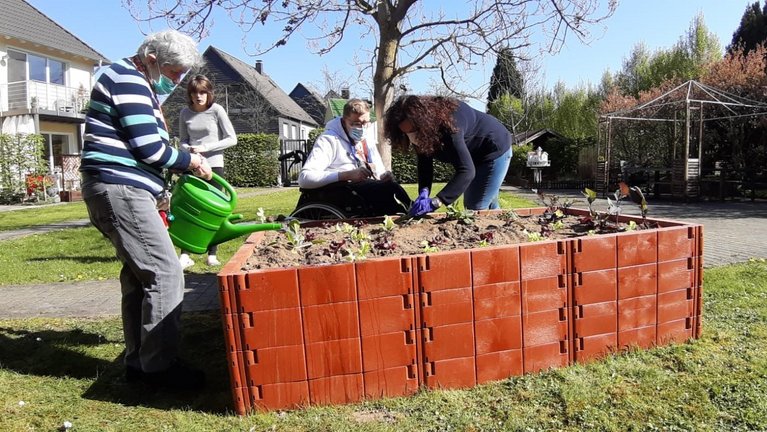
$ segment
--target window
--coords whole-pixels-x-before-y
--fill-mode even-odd
[[[55,84],[64,85],[66,84],[65,79],[66,67],[65,63],[56,60],[48,59],[49,75],[49,82]]]
[[[12,83],[27,80],[26,67],[26,54],[8,50],[8,82]]]
[[[285,139],[290,138],[289,135],[289,126],[287,123],[283,123],[283,129],[282,134]]]
[[[46,58],[40,57],[33,55],[27,55],[27,60],[29,71],[29,79],[43,82],[47,82],[46,75]]]
[[[291,138],[294,139],[298,138],[297,129],[295,125],[292,125],[291,128]]]
[[[67,65],[63,62],[45,57],[9,50],[8,53],[9,58],[8,77],[8,82],[13,82],[31,80],[61,85],[66,85],[66,75]]]
[[[42,133],[45,140],[45,144],[43,153],[44,159],[48,161],[50,166],[57,166],[61,165],[61,156],[64,154],[69,154],[76,153],[75,149],[70,148],[70,136],[65,134],[46,133]]]

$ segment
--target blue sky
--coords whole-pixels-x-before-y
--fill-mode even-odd
[[[642,42],[651,50],[672,47],[687,30],[694,17],[702,11],[707,28],[718,36],[723,48],[729,44],[746,6],[756,0],[622,0],[614,16],[604,23],[604,28],[593,27],[594,40],[587,46],[572,37],[558,54],[540,57],[539,81],[550,89],[559,79],[569,87],[590,83],[596,86],[605,70],[619,71],[623,60],[637,43]],[[118,0],[27,0],[34,6],[110,59],[114,59],[131,55],[143,39],[142,31],[149,32],[164,29],[163,24],[137,24]],[[354,55],[364,55],[360,37],[347,38],[333,53],[321,57],[310,53],[303,39],[293,38],[289,44],[258,58],[263,60],[265,71],[288,93],[299,82],[322,87],[322,70],[325,66],[331,72],[346,70],[349,76],[357,74],[351,65]],[[224,15],[219,14],[209,37],[200,42],[201,51],[211,44],[249,63],[253,63],[256,58],[248,55],[243,47],[241,30]],[[486,86],[495,62],[495,58],[488,58],[485,65],[466,77],[466,84],[474,88]],[[430,79],[422,75],[409,78],[409,87],[415,92],[428,92]],[[251,39],[271,40],[267,30],[259,29],[265,37],[253,32]],[[367,91],[360,88],[351,92],[359,96],[368,96]],[[453,7],[458,8],[463,2],[450,0]],[[484,101],[476,101],[473,105],[480,107]]]

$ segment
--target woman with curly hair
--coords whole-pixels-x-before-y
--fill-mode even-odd
[[[510,163],[512,136],[502,123],[492,116],[472,108],[467,104],[456,99],[437,96],[422,96],[406,95],[398,98],[386,111],[384,122],[384,132],[394,149],[407,151],[412,147],[417,155],[418,182],[421,193],[410,209],[410,216],[420,216],[435,210],[443,204],[450,205],[463,193],[465,208],[475,210],[499,208],[498,201],[499,190]],[[433,163],[434,159],[454,165],[455,173],[445,187],[433,198],[428,198],[433,181]]]

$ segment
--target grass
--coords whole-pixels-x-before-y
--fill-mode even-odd
[[[3,241],[0,250],[0,285],[34,284],[94,280],[117,277],[121,264],[116,260],[112,246],[94,227],[68,229]],[[246,221],[256,220],[256,214],[259,207],[264,208],[266,215],[289,214],[294,208],[299,196],[299,191],[295,188],[277,189],[273,192],[241,197],[234,213],[242,213]],[[241,238],[221,244],[218,253],[219,259],[223,262],[229,260],[245,239]],[[501,202],[503,208],[529,207],[534,204],[525,199],[502,193]],[[68,208],[68,205],[0,213],[0,219],[7,213],[24,213],[27,218],[37,218],[35,211],[47,216],[51,208],[59,207]],[[216,272],[217,268],[207,266],[204,259],[197,259],[197,264],[186,271],[193,273],[205,273]],[[415,196],[416,185],[405,185],[406,189],[411,196]]]
[[[511,378],[465,390],[423,391],[410,397],[375,401],[343,406],[313,407],[298,411],[237,416],[232,414],[220,318],[214,313],[185,314],[184,353],[209,373],[210,385],[203,393],[180,396],[127,385],[120,379],[122,340],[119,318],[0,320],[0,430],[54,430],[69,420],[77,431],[153,431],[157,430],[216,431],[278,430],[283,431],[387,431],[598,430],[602,431],[651,430],[678,431],[767,430],[767,302],[767,261],[757,260],[748,263],[708,269],[705,274],[703,338],[696,341],[644,351],[623,352],[598,361],[542,373]]]
[[[73,202],[47,205],[36,206],[24,209],[0,212],[0,231],[14,230],[75,220],[88,219],[88,215],[86,207],[83,202]]]

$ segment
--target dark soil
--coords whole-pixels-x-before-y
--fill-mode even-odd
[[[349,221],[355,225],[340,223],[313,223],[311,227],[303,227],[299,231],[305,238],[304,247],[293,247],[285,232],[268,232],[242,270],[328,264],[380,257],[416,255],[431,252],[467,249],[481,247],[523,243],[531,241],[565,239],[585,235],[611,233],[626,230],[627,224],[610,221],[600,224],[587,217],[567,215],[556,216],[551,213],[529,216],[518,216],[510,211],[485,213],[469,222],[443,217],[428,217],[416,220],[403,218],[399,219],[391,230],[387,230],[380,221]],[[370,246],[365,252],[365,243]],[[639,230],[645,227],[635,226]]]

